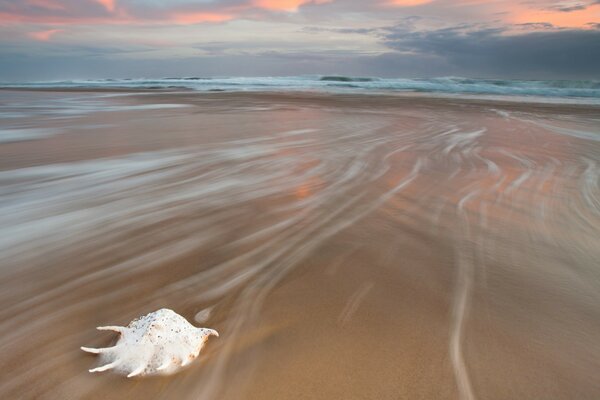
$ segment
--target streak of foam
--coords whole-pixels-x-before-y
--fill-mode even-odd
[[[581,191],[587,204],[592,212],[600,216],[600,185],[599,181],[600,177],[600,170],[597,163],[589,158],[585,158],[584,161],[586,165],[586,169],[583,173],[581,187],[582,187]]]
[[[445,139],[446,143],[446,147],[442,150],[444,154],[449,154],[454,148],[459,147],[464,148],[472,144],[476,138],[480,137],[484,133],[486,132],[487,128],[483,128],[475,131],[462,133],[455,133],[457,132],[448,133],[448,137]]]
[[[350,297],[344,308],[340,314],[338,318],[339,323],[343,325],[347,324],[358,309],[360,305],[364,300],[370,291],[374,286],[374,282],[364,282]]]
[[[464,357],[463,346],[464,327],[468,316],[468,312],[470,305],[474,276],[474,267],[473,262],[467,255],[469,249],[465,241],[471,238],[469,220],[464,208],[471,199],[479,194],[479,190],[477,189],[465,195],[458,203],[457,208],[466,237],[458,244],[456,257],[457,273],[454,296],[453,297],[449,347],[450,354],[460,399],[465,400],[474,400],[475,398]]]

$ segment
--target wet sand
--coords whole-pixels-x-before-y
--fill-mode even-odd
[[[253,93],[0,91],[0,338],[0,399],[596,399],[600,396],[600,107],[400,96]],[[221,338],[212,338],[196,363],[175,376],[130,380],[111,374],[88,374],[98,361],[78,347],[109,345],[115,337],[95,330],[96,325],[126,324],[133,318],[163,307],[173,309],[198,325],[218,329]]]

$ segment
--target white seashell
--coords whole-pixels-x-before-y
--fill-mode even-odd
[[[154,375],[166,375],[174,373],[194,360],[199,354],[205,343],[210,335],[220,336],[214,329],[198,328],[192,325],[183,317],[169,309],[161,309],[131,321],[127,327],[115,326],[98,327],[97,330],[109,330],[117,332],[121,335],[115,346],[107,348],[96,348],[80,347],[84,351],[100,355],[103,365],[88,372],[98,372],[112,370],[128,377]]]

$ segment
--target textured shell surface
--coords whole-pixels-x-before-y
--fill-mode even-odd
[[[168,309],[161,309],[131,321],[127,327],[115,326],[98,327],[97,329],[114,331],[120,334],[118,342],[112,347],[95,349],[81,346],[82,350],[99,355],[102,362],[101,366],[90,370],[90,372],[99,372],[111,370],[129,377],[155,375],[166,375],[174,373],[197,358],[205,343],[210,335],[219,336],[215,330],[204,328],[198,328],[189,323],[186,319],[173,311]]]

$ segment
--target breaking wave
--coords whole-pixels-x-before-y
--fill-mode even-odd
[[[201,91],[291,91],[358,92],[407,92],[467,95],[516,96],[530,96],[550,98],[578,98],[591,100],[600,99],[600,80],[578,80],[574,81],[556,80],[549,81],[537,80],[507,80],[473,79],[458,77],[449,77],[422,79],[379,78],[330,75],[326,76],[255,77],[169,77],[157,79],[111,79],[0,83],[0,87],[7,88],[91,88],[160,89],[187,89]]]

